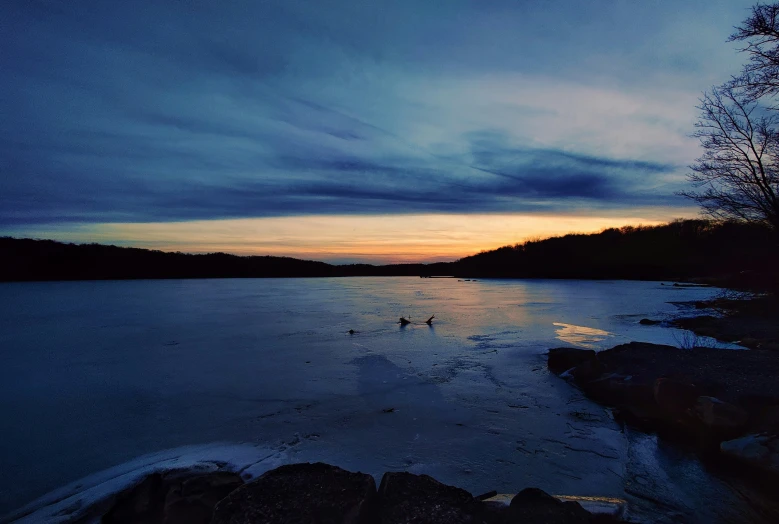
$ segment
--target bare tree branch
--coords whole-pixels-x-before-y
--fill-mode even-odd
[[[776,115],[760,116],[762,109],[747,90],[727,84],[702,95],[699,106],[700,116],[694,136],[699,138],[705,153],[690,167],[689,179],[695,189],[679,193],[695,201],[710,215],[716,218],[750,221],[764,223],[779,231],[779,169],[779,134],[776,130]]]
[[[745,46],[741,50],[749,55],[749,60],[742,70],[741,75],[733,78],[729,83],[731,87],[741,88],[751,100],[756,100],[765,96],[774,96],[779,94],[779,3],[769,5],[759,4],[752,7],[751,16],[735,28],[735,32],[729,37],[728,41],[737,42],[745,42]]]

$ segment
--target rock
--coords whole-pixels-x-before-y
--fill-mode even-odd
[[[674,326],[692,331],[697,335],[706,336],[726,341],[732,341],[738,339],[733,334],[723,331],[724,325],[722,319],[709,315],[701,315],[703,316],[678,318],[672,322]]]
[[[751,427],[760,432],[764,432],[772,434],[779,434],[779,405],[775,404],[766,406],[756,411],[751,421],[750,426]]]
[[[695,405],[700,395],[700,391],[695,385],[685,382],[667,378],[659,378],[655,381],[654,388],[654,399],[658,406],[664,411],[670,415],[676,416],[687,415]]]
[[[775,435],[760,435],[755,434],[720,443],[720,450],[725,456],[742,461],[764,470],[779,474],[779,438]]]
[[[585,510],[576,502],[563,502],[537,488],[526,488],[513,498],[507,511],[503,522],[507,523],[538,524],[586,524],[592,522],[594,516]]]
[[[553,373],[558,374],[570,369],[578,366],[588,361],[597,361],[596,351],[592,350],[587,350],[571,348],[554,348],[549,350],[548,357],[548,367]]]
[[[405,472],[387,472],[382,478],[378,492],[379,496],[379,513],[378,522],[382,524],[410,523],[439,524],[482,523],[481,515],[486,511],[486,506],[465,490],[443,484],[426,475],[416,475]]]
[[[768,436],[754,435],[749,435],[736,439],[722,442],[720,446],[720,451],[728,455],[750,461],[759,462],[765,461],[770,456],[770,450],[766,444],[769,438]]]
[[[231,472],[216,472],[187,478],[180,483],[171,486],[167,493],[165,501],[163,524],[208,524],[211,520],[215,505],[230,493],[244,484],[240,476]]]
[[[615,421],[627,423],[634,427],[646,432],[651,432],[656,430],[658,426],[663,424],[664,418],[663,414],[657,407],[642,407],[627,405],[613,409],[612,414]]]
[[[148,476],[137,485],[119,494],[111,509],[102,517],[102,522],[106,524],[138,523],[143,522],[166,524],[208,524],[211,520],[214,507],[219,500],[244,483],[239,475],[229,472],[216,471],[207,473],[175,470],[162,473],[155,473]]]
[[[735,342],[743,346],[752,349],[758,348],[760,345],[760,340],[752,337],[745,337],[740,340]]]
[[[116,501],[109,511],[103,516],[101,522],[105,524],[129,524],[141,522],[154,522],[159,520],[164,505],[165,495],[163,488],[162,474],[156,473],[148,476],[135,486],[119,494]]]
[[[747,413],[742,408],[720,400],[714,397],[702,396],[697,399],[695,407],[695,411],[698,417],[708,428],[716,430],[734,431],[744,427],[749,417]]]
[[[645,318],[644,318],[639,321],[639,324],[644,325],[656,325],[661,323],[661,321],[657,320],[653,320]]]
[[[646,406],[653,403],[652,398],[652,388],[646,384],[634,382],[631,376],[626,376],[614,373],[609,373],[588,382],[579,382],[579,386],[586,395],[596,401],[616,407],[627,406]]]
[[[483,501],[489,499],[498,495],[498,492],[495,490],[491,490],[493,491],[490,491],[474,497],[476,500]]]
[[[235,490],[217,504],[211,524],[289,523],[352,524],[374,522],[374,509],[376,493],[375,481],[370,475],[350,472],[324,463],[305,463],[282,466],[267,472],[254,481]]]
[[[570,371],[570,376],[574,378],[575,381],[580,382],[587,382],[596,379],[601,373],[601,367],[596,359],[590,359],[592,360],[587,360],[580,364]]]
[[[600,376],[594,380],[580,383],[580,387],[587,395],[596,400],[611,405],[620,405],[624,397],[623,393],[627,385],[626,376],[614,373],[604,375]]]

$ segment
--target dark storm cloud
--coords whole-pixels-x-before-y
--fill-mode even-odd
[[[674,205],[673,185],[663,180],[675,168],[667,163],[550,148],[516,147],[517,139],[505,131],[483,131],[463,118],[453,129],[445,116],[472,100],[460,98],[444,100],[437,74],[459,79],[483,72],[548,71],[563,49],[573,64],[583,56],[563,40],[534,54],[514,52],[543,37],[534,28],[540,20],[555,20],[597,51],[630,33],[630,28],[610,27],[612,41],[597,39],[597,29],[580,28],[577,3],[540,10],[532,3],[392,2],[381,8],[360,3],[274,2],[69,2],[29,0],[0,5],[0,63],[3,95],[0,99],[0,225],[54,222],[156,221],[307,214],[445,212],[546,211],[645,204]],[[526,106],[524,114],[542,116],[546,110]],[[627,43],[624,51],[638,54],[642,48]],[[574,151],[588,150],[585,142],[572,144]],[[572,11],[572,18],[558,17],[565,10]],[[660,21],[657,12],[644,20]]]

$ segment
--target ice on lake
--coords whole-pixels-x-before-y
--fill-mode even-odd
[[[635,511],[653,511],[649,500],[660,495],[681,516],[714,497],[726,505],[736,498],[691,457],[658,443],[654,438],[623,431],[604,408],[583,398],[574,387],[548,373],[544,353],[549,347],[574,346],[602,349],[633,340],[678,345],[680,330],[637,324],[642,317],[668,319],[681,312],[672,302],[706,299],[718,293],[714,288],[677,288],[654,282],[424,279],[392,278],[188,280],[21,283],[0,284],[0,515],[43,497],[27,509],[45,508],[56,500],[97,499],[121,483],[107,484],[99,479],[121,477],[128,482],[142,473],[183,457],[202,465],[218,460],[252,474],[285,462],[324,461],[379,476],[389,469],[425,473],[478,494],[492,490],[511,494],[532,485],[557,494],[633,498]],[[411,325],[398,326],[399,316],[411,317]],[[435,313],[432,327],[423,322]]]

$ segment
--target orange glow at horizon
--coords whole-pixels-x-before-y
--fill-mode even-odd
[[[381,216],[302,216],[159,223],[127,223],[83,224],[67,229],[37,229],[34,236],[72,242],[97,242],[163,250],[195,253],[224,252],[242,255],[270,255],[329,261],[359,261],[382,263],[450,261],[482,251],[519,243],[531,238],[555,236],[572,232],[586,233],[628,225],[653,225],[681,216],[692,216],[676,208],[673,215],[655,208],[645,212],[619,216],[579,216],[506,215],[403,215]]]

